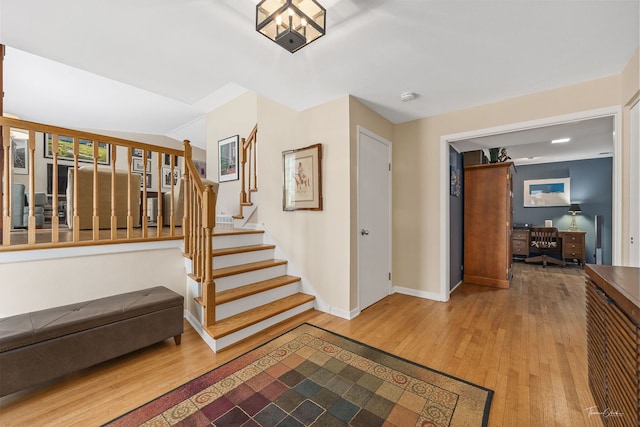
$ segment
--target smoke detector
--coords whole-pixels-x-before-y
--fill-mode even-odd
[[[401,101],[406,102],[414,100],[417,96],[417,94],[412,92],[405,92],[400,95],[400,97]]]

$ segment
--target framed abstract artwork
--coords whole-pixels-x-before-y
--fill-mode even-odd
[[[570,178],[555,178],[551,179],[524,180],[524,207],[542,207],[565,206],[570,206]]]

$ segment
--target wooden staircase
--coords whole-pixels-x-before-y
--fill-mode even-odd
[[[216,288],[215,324],[201,327],[208,336],[202,336],[214,351],[218,351],[243,339],[256,334],[273,325],[314,308],[315,297],[300,292],[301,285],[299,277],[287,275],[287,261],[274,259],[275,246],[262,244],[264,231],[256,230],[220,227],[214,229],[213,248],[213,267],[212,275]],[[204,325],[204,306],[200,293],[195,299],[199,303],[200,325]]]

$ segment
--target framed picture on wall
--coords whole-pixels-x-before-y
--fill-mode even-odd
[[[555,178],[551,179],[524,180],[524,207],[543,207],[566,206],[570,206],[570,178]]]
[[[132,171],[135,172],[143,172],[144,166],[142,159],[134,157],[133,159],[132,157]]]
[[[171,155],[169,154],[164,154],[163,157],[163,162],[165,166],[171,166]],[[179,159],[178,156],[174,156],[174,166],[177,167],[178,167],[178,163]]]
[[[193,162],[197,170],[198,174],[201,178],[206,178],[206,161],[194,160],[193,161]]]
[[[181,175],[181,171],[178,169],[173,169],[173,181],[172,176],[171,168],[163,167],[162,170],[162,188],[171,188],[172,185],[177,185]]]
[[[322,148],[321,144],[316,144],[305,148],[292,150],[283,152],[283,174],[284,178],[283,193],[283,210],[287,211],[300,210],[322,210],[322,187],[321,183],[322,177],[321,168],[322,152]]]
[[[25,175],[29,173],[28,162],[29,158],[27,149],[28,143],[28,139],[22,139],[11,137],[11,147],[13,155],[13,172],[17,174]]]
[[[74,161],[74,138],[65,136],[58,136],[58,159]],[[83,162],[88,162],[93,163],[94,159],[94,141],[82,139],[78,139],[78,161]],[[98,142],[97,159],[99,164],[110,165],[110,145],[102,142]],[[53,134],[45,134],[45,158],[53,158]]]
[[[225,182],[239,179],[237,162],[238,160],[238,146],[239,136],[235,135],[224,139],[218,142],[219,147],[218,160],[219,182]]]

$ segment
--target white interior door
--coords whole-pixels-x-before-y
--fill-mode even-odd
[[[391,175],[390,169],[391,159],[391,143],[362,128],[359,128],[358,141],[358,279],[359,309],[364,309],[390,294],[391,254]]]
[[[640,101],[634,105],[630,111],[630,210],[629,214],[630,224],[630,233],[628,245],[629,249],[629,265],[635,267],[640,267]]]

